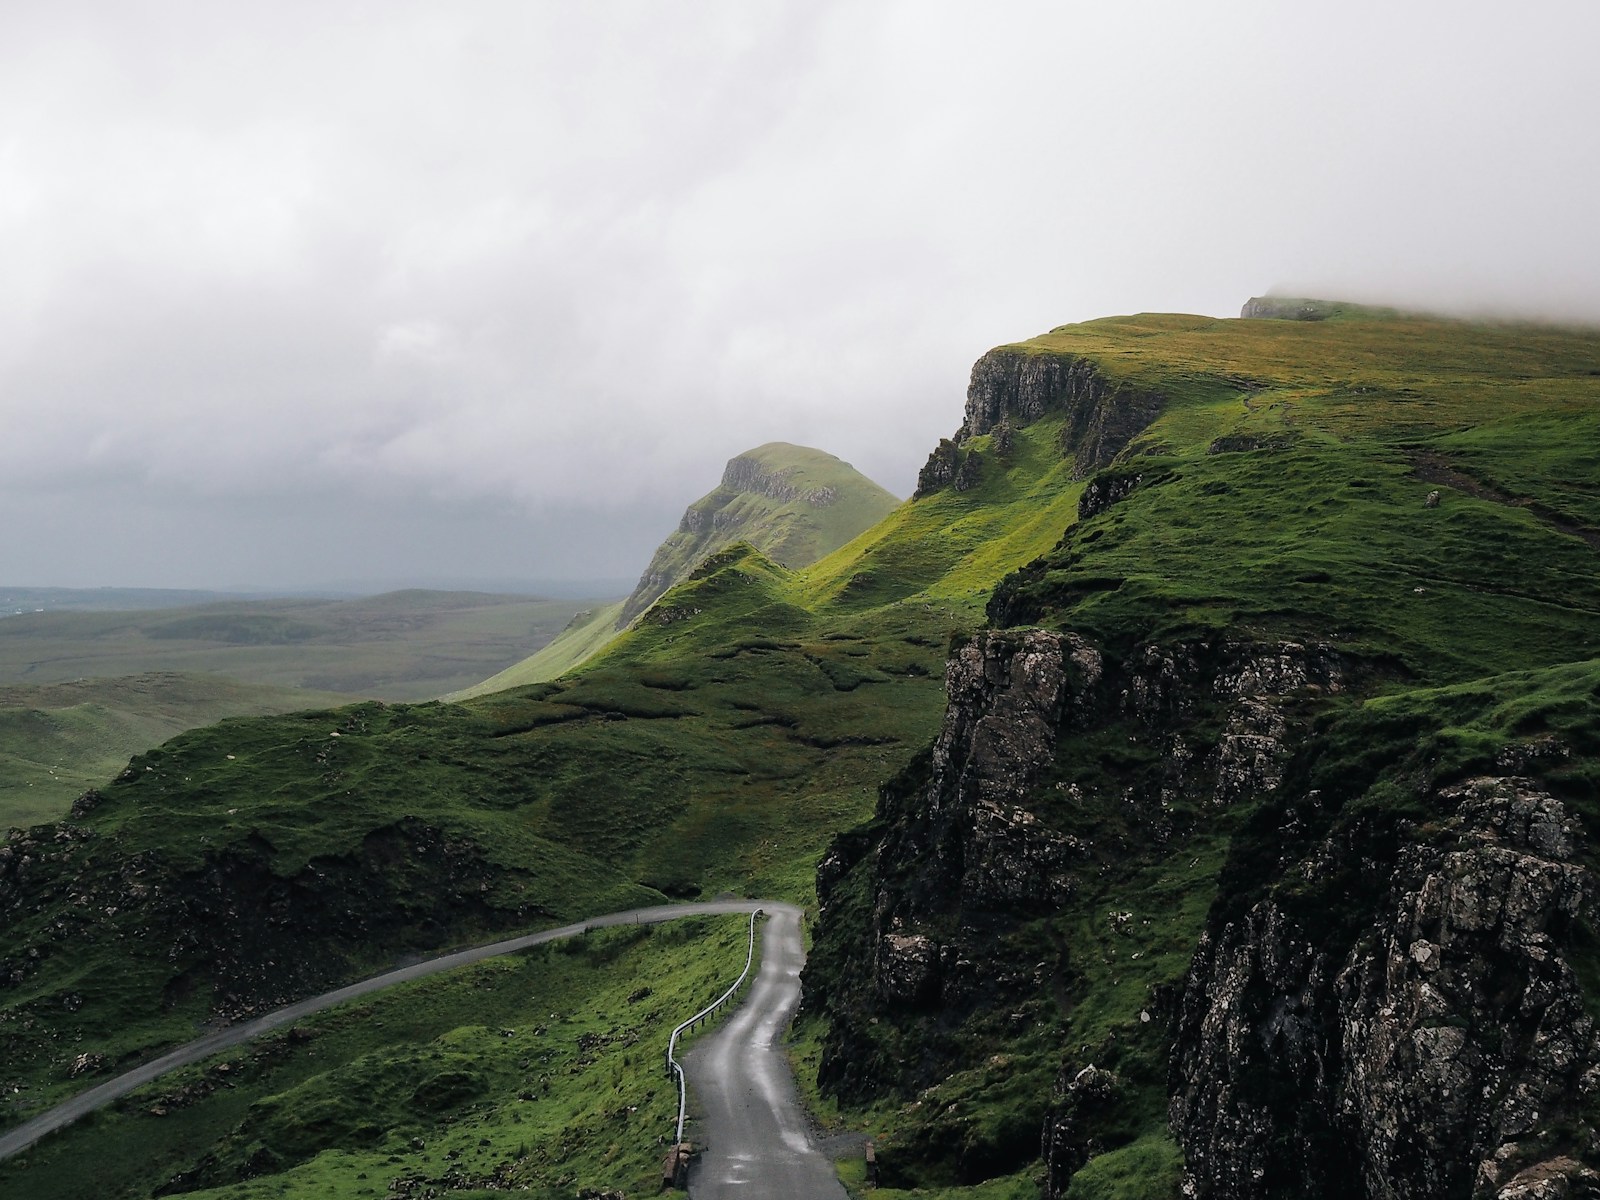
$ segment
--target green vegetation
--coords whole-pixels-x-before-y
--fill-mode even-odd
[[[314,705],[327,706],[349,698],[297,689],[244,684],[219,677],[171,674],[148,674],[122,678],[81,680],[59,684],[0,687],[0,830],[62,819],[74,799],[89,788],[103,784],[124,767],[132,755],[188,729],[231,717],[285,712]]]
[[[218,719],[322,707],[364,696],[399,699],[425,699],[472,681],[548,641],[581,603],[468,593],[402,592],[356,600],[232,600],[182,605],[171,601],[206,598],[201,594],[109,590],[11,589],[17,601],[50,607],[0,619],[0,830],[63,818],[75,796],[112,778],[136,752]],[[138,609],[129,606],[157,602],[165,607]]]
[[[887,1099],[911,1101],[891,1121],[879,1157],[895,1181],[945,1187],[1007,1173],[1037,1152],[1005,1122],[1030,1108],[1036,1135],[1057,1069],[1095,1066],[1116,1076],[1113,1095],[1080,1117],[1076,1138],[1099,1148],[1072,1178],[1068,1196],[1172,1197],[1182,1163],[1166,1132],[1170,1006],[1213,902],[1236,914],[1257,897],[1284,854],[1287,823],[1304,846],[1332,836],[1393,855],[1399,831],[1436,819],[1424,800],[1434,786],[1523,757],[1591,823],[1598,817],[1593,658],[1600,653],[1596,432],[1600,432],[1600,334],[1482,326],[1344,308],[1317,322],[1226,321],[1145,315],[1067,327],[1009,350],[1090,358],[1109,384],[1161,396],[1162,413],[1093,484],[1108,499],[997,589],[987,611],[995,625],[1042,625],[1086,636],[1117,662],[1137,661],[1140,646],[1214,648],[1228,642],[1326,645],[1355,687],[1341,696],[1307,695],[1284,709],[1291,731],[1311,733],[1283,796],[1322,795],[1315,817],[1255,798],[1224,811],[1193,803],[1166,773],[1213,750],[1221,727],[1202,694],[1154,731],[1112,703],[1077,721],[1027,800],[1039,819],[1094,848],[1075,895],[1040,920],[958,912],[949,918],[982,922],[993,971],[1036,962],[1044,985],[996,987],[925,1012],[896,1010],[871,996],[871,963],[858,957],[873,905],[904,903],[926,865],[893,858],[893,817],[927,780],[920,765],[886,787],[879,820],[843,840],[863,862],[834,895],[809,968],[834,1013],[855,1013],[834,1074],[849,1101],[880,1115]],[[1341,873],[1277,898],[1313,930],[1339,920],[1358,930],[1377,897]],[[960,931],[929,918],[916,931],[960,945]],[[919,539],[899,572],[938,551]]]
[[[1310,732],[1296,779],[1327,778],[1349,808],[1410,812],[1418,778],[1443,779],[1551,735],[1571,750],[1546,772],[1574,796],[1593,796],[1600,583],[1591,537],[1600,537],[1600,335],[1420,319],[1344,308],[1309,322],[1141,315],[1066,327],[1016,347],[1028,354],[1090,358],[1110,382],[1162,398],[1161,412],[1098,481],[1075,478],[1061,411],[966,443],[976,484],[911,501],[814,562],[744,541],[718,547],[603,649],[604,609],[566,630],[559,654],[579,670],[451,703],[377,705],[220,723],[141,755],[42,863],[7,919],[0,960],[23,965],[0,997],[0,1074],[11,1122],[77,1088],[72,1060],[91,1047],[118,1066],[186,1036],[205,1018],[263,1006],[423,949],[638,901],[736,891],[810,900],[816,863],[835,834],[875,818],[879,785],[896,804],[914,793],[941,717],[946,650],[985,622],[1075,630],[1117,658],[1144,644],[1293,640],[1332,647],[1360,686],[1291,708],[1292,728]],[[994,1200],[1036,1194],[1038,1135],[1061,1066],[1085,1055],[1122,1082],[1094,1119],[1099,1152],[1071,1179],[1071,1197],[1171,1197],[1181,1161],[1165,1130],[1167,1010],[1211,905],[1246,896],[1253,857],[1272,854],[1282,814],[1248,801],[1225,811],[1177,796],[1158,837],[1122,797],[1157,786],[1160,750],[1131,740],[1120,719],[1087,723],[1038,782],[1038,818],[1097,847],[1076,893],[1053,911],[995,930],[994,941],[1030,982],[998,981],[966,1011],[884,1018],[869,1035],[877,1092],[828,1098],[838,1121],[879,1134],[891,1194]],[[613,978],[552,951],[517,987],[453,991],[438,1021],[400,1016],[333,1028],[311,1040],[320,1061],[242,1068],[237,1084],[164,1118],[108,1115],[0,1174],[30,1195],[82,1194],[92,1150],[120,1163],[158,1127],[181,1137],[125,1195],[207,1162],[217,1196],[382,1194],[401,1170],[461,1178],[565,1146],[525,1179],[553,1196],[606,1185],[635,1190],[653,1165],[581,1104],[618,1105],[657,1065],[641,1040],[636,1062],[549,1071],[550,1096],[512,1103],[540,1052],[526,1030],[594,995],[599,1031],[620,1047],[667,988],[661,932],[617,953]],[[307,640],[311,613],[283,608],[235,624],[164,614],[175,640]],[[825,965],[868,920],[876,897],[855,877],[820,935],[814,961]],[[811,1093],[827,1032],[813,1016],[796,1055]],[[1183,729],[1194,750],[1215,746],[1221,718],[1200,702]],[[1126,494],[1079,522],[1085,486],[1116,476]],[[489,1051],[513,1027],[511,1065]]]
[[[481,682],[450,695],[446,699],[458,701],[526,685],[546,682],[564,675],[595,654],[617,635],[616,623],[622,613],[623,601],[579,612],[558,635],[536,653]]]
[[[688,507],[678,530],[659,546],[633,594],[626,601],[617,626],[629,624],[663,593],[686,578],[706,558],[740,541],[754,546],[779,565],[791,568],[807,566],[878,522],[896,506],[896,498],[845,463],[824,452],[783,443],[768,443],[731,459],[720,486]]]
[[[145,1198],[164,1186],[214,1200],[288,1196],[334,1199],[390,1195],[393,1180],[422,1181],[461,1195],[491,1187],[568,1200],[581,1185],[647,1195],[659,1180],[661,1138],[671,1136],[677,1108],[676,1088],[662,1073],[662,1055],[671,1026],[722,990],[743,964],[746,918],[742,915],[602,931],[401,987],[307,1020],[288,1032],[161,1080],[0,1167],[0,1192],[44,1200]]]
[[[595,655],[666,591],[685,580],[705,559],[737,543],[749,544],[777,563],[790,568],[806,567],[877,523],[896,506],[896,498],[845,463],[822,451],[781,443],[767,443],[733,459],[719,487],[690,505],[678,529],[659,546],[633,594],[621,603],[582,613],[549,645],[498,674],[450,697],[458,700],[559,678]]]

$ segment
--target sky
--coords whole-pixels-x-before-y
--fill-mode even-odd
[[[733,454],[774,439],[825,448],[904,497],[933,444],[959,426],[968,370],[984,350],[1076,320],[1147,310],[1234,316],[1248,297],[1268,291],[1600,322],[1598,6],[1586,1],[1505,3],[945,3],[938,0],[561,0],[0,1],[0,572],[4,585],[302,588],[630,579]]]

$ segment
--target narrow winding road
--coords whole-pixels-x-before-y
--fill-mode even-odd
[[[0,1135],[0,1159],[10,1158],[49,1134],[110,1103],[166,1073],[330,1007],[394,985],[602,927],[659,923],[690,916],[751,912],[764,907],[771,911],[798,912],[788,906],[768,901],[732,900],[656,906],[602,915],[572,924],[439,956],[301,1001],[243,1024],[227,1027],[185,1044],[152,1061],[98,1085]],[[792,917],[798,930],[798,915]]]
[[[799,910],[788,905],[765,904],[769,917],[763,932],[760,971],[744,1003],[722,1028],[698,1041],[682,1060],[699,1115],[687,1136],[703,1149],[690,1170],[689,1190],[692,1200],[758,1196],[798,1200],[847,1200],[829,1160],[817,1149],[800,1105],[782,1039],[800,998],[800,972],[804,959]]]

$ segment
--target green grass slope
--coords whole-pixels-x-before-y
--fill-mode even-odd
[[[0,829],[64,819],[73,800],[87,789],[105,784],[137,753],[189,729],[229,717],[263,715],[348,701],[336,694],[241,683],[221,677],[167,673],[29,686],[0,686]]]
[[[381,705],[243,721],[193,731],[137,758],[49,858],[49,882],[20,886],[0,868],[6,961],[28,961],[0,996],[0,1056],[9,1103],[0,1120],[16,1120],[80,1086],[70,1074],[79,1047],[94,1046],[111,1068],[184,1036],[215,1014],[251,1010],[382,965],[411,950],[643,901],[735,890],[807,899],[815,862],[831,834],[870,813],[876,786],[932,735],[942,706],[941,669],[949,636],[980,621],[984,596],[973,561],[994,562],[989,581],[1048,547],[1056,534],[1041,530],[1000,561],[987,539],[923,565],[915,582],[873,606],[843,585],[894,549],[896,538],[860,538],[806,574],[788,571],[745,544],[715,555],[576,675],[459,704]],[[1019,467],[1014,498],[940,497],[909,525],[916,537],[954,535],[970,519],[998,531],[1006,503],[1023,525],[1042,503],[1068,521],[1077,493],[1063,472],[1041,484]],[[67,894],[102,896],[106,903],[62,909]],[[13,843],[13,865],[35,844]]]
[[[618,619],[619,628],[633,620],[663,593],[682,580],[709,555],[738,541],[749,543],[783,566],[801,567],[817,560],[882,519],[898,503],[892,495],[840,460],[819,450],[783,443],[768,443],[731,459],[719,487],[689,506],[678,530],[660,545]]]
[[[540,650],[485,680],[445,697],[457,701],[525,685],[544,682],[560,677],[591,657],[617,635],[616,623],[622,613],[623,601],[579,612],[559,634]]]
[[[676,530],[659,546],[633,593],[620,604],[600,609],[575,620],[557,639],[525,660],[451,697],[462,699],[558,678],[598,652],[669,589],[684,580],[707,557],[738,542],[748,543],[782,565],[793,568],[809,565],[882,520],[898,503],[892,495],[842,461],[819,450],[774,441],[730,459],[719,487],[690,505]]]
[[[653,1195],[659,1180],[662,1138],[672,1136],[677,1112],[677,1088],[662,1074],[662,1051],[670,1028],[730,985],[744,964],[747,920],[741,915],[599,932],[398,988],[354,1005],[317,1015],[285,1032],[159,1081],[0,1167],[0,1194],[40,1200],[135,1200],[164,1192],[220,1200],[283,1197],[329,1200],[388,1195],[492,1195],[507,1191],[544,1200],[569,1200],[584,1187]]]

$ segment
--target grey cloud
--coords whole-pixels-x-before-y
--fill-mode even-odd
[[[1397,302],[1600,320],[1600,239],[1592,229],[1594,76],[1585,60],[1600,23],[1588,4],[1196,5],[728,3],[290,3],[256,7],[104,0],[0,15],[0,367],[0,473],[37,522],[0,534],[0,562],[31,573],[11,582],[215,583],[249,567],[247,555],[161,553],[136,580],[93,532],[93,511],[122,511],[223,546],[232,521],[285,578],[323,578],[310,532],[335,509],[376,574],[404,575],[426,525],[452,558],[480,556],[483,576],[517,574],[497,560],[535,552],[543,574],[627,574],[733,452],[776,437],[823,445],[904,495],[931,442],[957,424],[967,365],[986,348],[1071,320],[1152,308],[1228,314],[1270,284]]]

